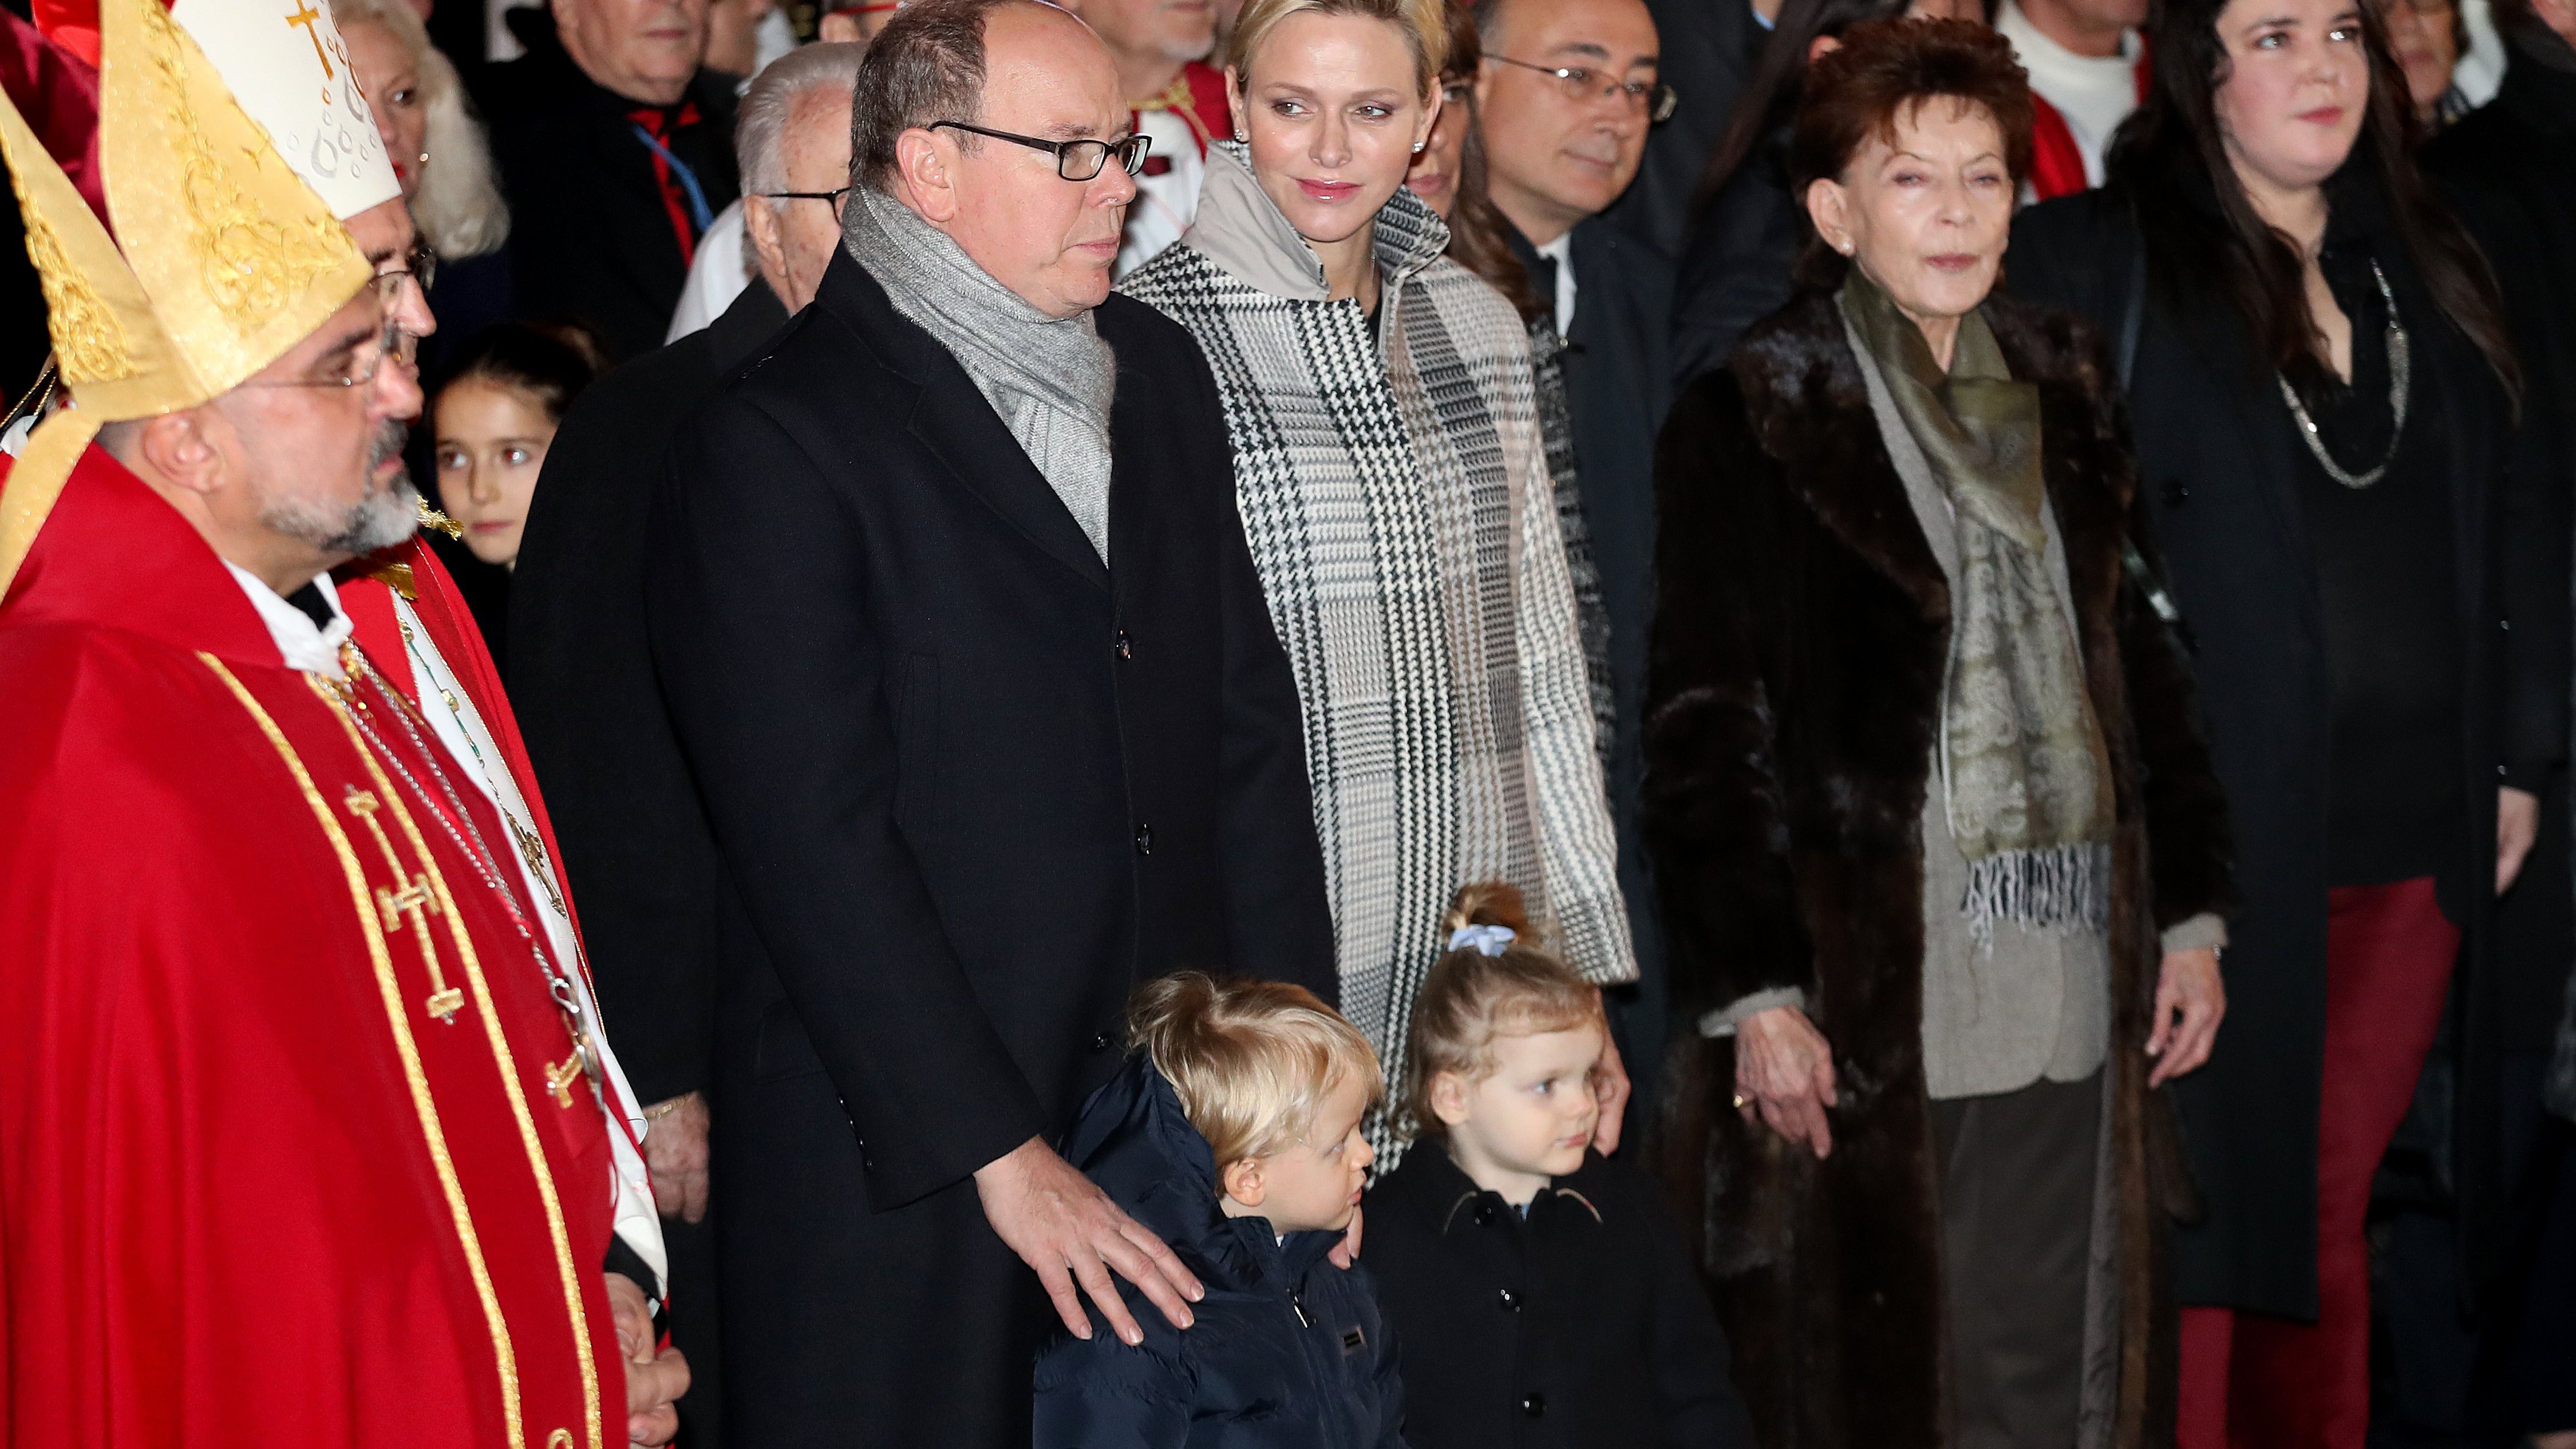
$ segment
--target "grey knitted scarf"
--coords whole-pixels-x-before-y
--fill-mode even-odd
[[[1108,557],[1108,497],[1112,468],[1110,417],[1116,382],[1115,353],[1099,335],[1089,311],[1064,320],[1050,319],[984,271],[955,242],[899,201],[862,183],[844,209],[844,249],[878,281],[896,309],[952,353],[1078,523],[1105,564]]]
[[[1919,328],[1855,265],[1838,300],[1876,362],[1898,411],[1953,511],[1961,577],[1951,602],[1951,642],[1941,710],[1941,762],[1950,831],[1970,869],[1963,908],[1974,940],[1990,945],[1994,920],[2006,919],[2031,928],[2103,929],[2107,922],[2113,808],[2106,748],[2089,699],[2080,653],[2049,567],[2037,389],[2013,378],[1982,312],[1962,316],[1951,366],[1941,370]]]

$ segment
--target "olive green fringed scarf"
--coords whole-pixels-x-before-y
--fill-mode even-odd
[[[2085,683],[2081,657],[2048,559],[2037,388],[2013,379],[1981,311],[1962,317],[1950,371],[1942,373],[1918,327],[1855,266],[1840,295],[1841,307],[1869,351],[1954,516],[1959,560],[1941,714],[1941,760],[1949,829],[1970,869],[1962,907],[1974,939],[1990,946],[1996,919],[2038,928],[2102,930],[2107,926],[2113,808],[2107,756]]]

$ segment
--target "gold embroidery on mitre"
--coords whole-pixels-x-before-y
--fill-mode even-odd
[[[160,4],[150,4],[142,9],[142,35],[150,68],[162,89],[171,138],[178,145],[182,171],[181,193],[194,224],[190,238],[207,292],[226,315],[246,330],[289,303],[337,260],[331,234],[341,229],[327,217],[275,218],[253,205],[206,137],[195,106],[189,105],[188,77],[180,47],[181,30]],[[248,152],[248,167],[254,171],[273,156]]]
[[[199,385],[197,402],[231,389],[308,338],[366,286],[372,269],[326,204],[277,154],[266,132],[243,110],[208,57],[157,0],[102,0],[101,164],[108,204],[123,256],[150,299],[151,310]]]
[[[110,420],[139,416],[188,400],[169,395],[189,382],[179,377],[173,352],[152,314],[149,299],[91,206],[70,181],[12,103],[0,95],[0,157],[4,155],[22,216],[28,256],[37,270],[48,308],[50,337],[67,382],[76,392],[83,408]]]
[[[38,274],[46,304],[51,342],[66,383],[75,387],[86,382],[113,381],[135,376],[136,367],[124,328],[81,270],[71,261],[42,208],[35,204],[12,156],[12,183],[24,221],[27,250]]]

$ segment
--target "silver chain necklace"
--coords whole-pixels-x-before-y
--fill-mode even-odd
[[[2276,373],[2276,382],[2310,453],[2332,480],[2349,489],[2363,490],[2382,480],[2400,445],[2407,413],[2411,367],[2410,340],[2400,321],[2393,293],[2378,263],[2374,260],[2370,267],[2387,312],[2386,336],[2391,389],[2392,430],[2387,453],[2378,465],[2358,475],[2345,470],[2327,453],[2317,426],[2286,377]]]
[[[486,886],[499,898],[510,921],[546,981],[549,997],[558,1008],[583,1075],[597,1093],[603,1080],[599,1054],[584,1024],[577,992],[549,956],[521,910],[515,893],[506,885],[479,830],[412,717],[409,699],[385,682],[354,639],[342,645],[343,666],[354,677],[346,695],[347,717],[426,807],[461,854],[468,859]],[[355,698],[354,679],[362,676],[382,698],[434,778],[449,808],[445,810],[368,723],[363,703]],[[550,1070],[548,1079],[561,1100],[567,1080]]]

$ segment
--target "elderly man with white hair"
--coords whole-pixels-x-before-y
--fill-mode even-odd
[[[729,1431],[738,1443],[1027,1447],[1033,1354],[1051,1319],[1137,1343],[1136,1311],[1189,1323],[1197,1279],[1048,1145],[1125,1058],[1124,1004],[1136,982],[1183,968],[1224,969],[1334,992],[1333,952],[1293,678],[1270,622],[1235,509],[1225,426],[1208,366],[1185,331],[1108,287],[1144,152],[1109,51],[1078,19],[1034,0],[916,0],[896,14],[861,63],[842,239],[808,305],[679,430],[655,507],[645,607],[657,678],[710,827],[728,897],[711,1069]]]
[[[667,335],[672,343],[713,323],[758,279],[768,278],[772,297],[788,301],[784,311],[761,305],[768,331],[809,300],[839,233],[839,204],[847,185],[849,86],[864,44],[826,41],[775,60],[754,80],[736,120],[735,151],[745,195],[716,217],[692,265]],[[803,266],[802,278],[788,279],[788,268]]]

